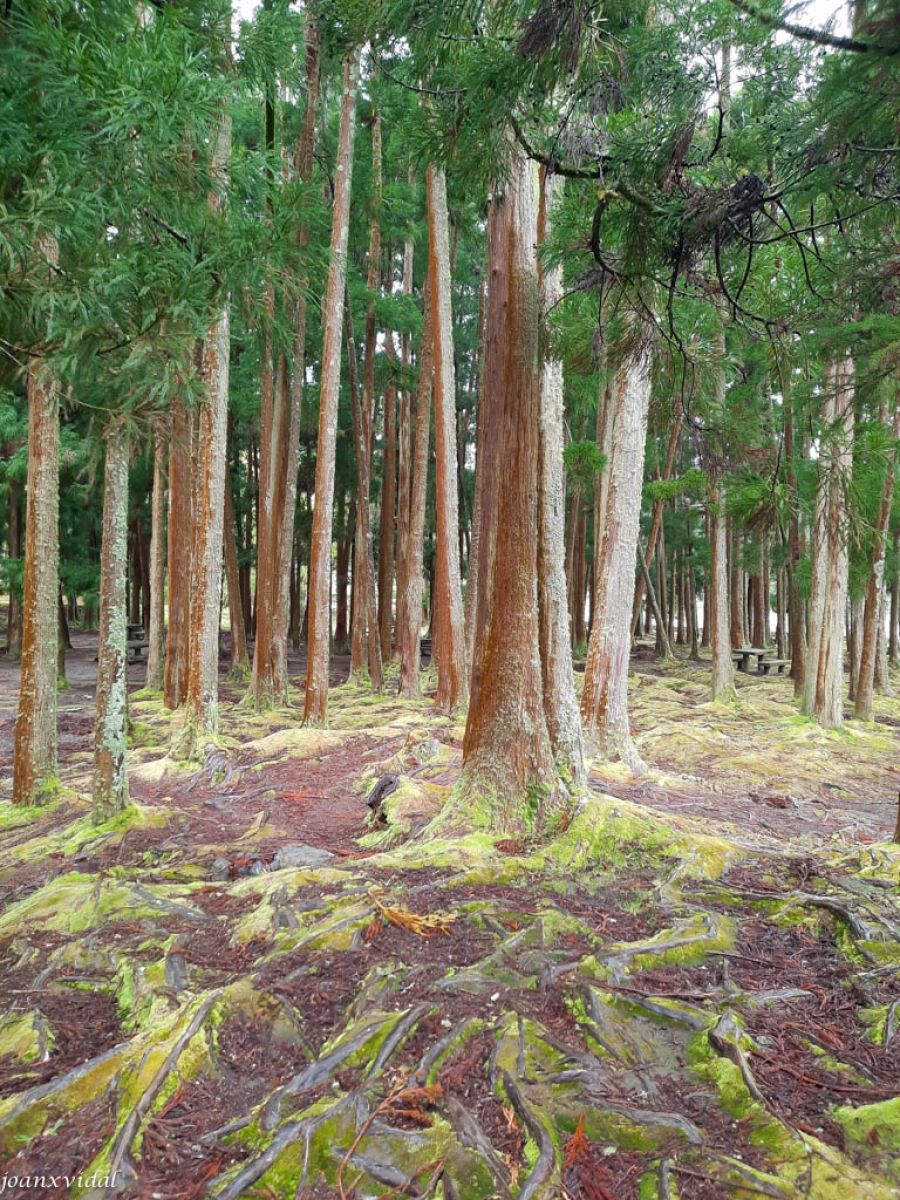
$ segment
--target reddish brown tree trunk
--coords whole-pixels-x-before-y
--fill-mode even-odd
[[[546,801],[555,789],[556,774],[544,706],[538,609],[538,497],[540,454],[540,392],[538,384],[538,338],[539,294],[536,255],[537,227],[536,189],[533,164],[519,156],[513,163],[507,192],[493,215],[489,265],[488,326],[496,335],[486,364],[484,402],[489,412],[499,468],[494,513],[482,510],[482,520],[495,528],[502,513],[502,553],[495,554],[492,569],[481,576],[487,617],[482,638],[476,638],[477,684],[469,710],[464,743],[461,795],[478,795],[488,788],[495,799],[492,828],[519,828],[527,823],[524,802],[528,786],[537,787]],[[498,320],[498,307],[506,318]]]
[[[9,518],[9,551],[11,559],[20,559],[22,554],[21,489],[18,480],[10,478],[8,488]],[[7,633],[7,659],[17,659],[21,656],[22,642],[22,609],[21,596],[18,589],[10,588]]]
[[[304,724],[323,725],[327,714],[330,637],[330,586],[335,458],[348,240],[359,57],[358,49],[348,53],[344,68],[327,293],[322,314],[324,337],[322,357],[314,510],[309,575],[308,659],[304,715]]]
[[[49,367],[35,358],[29,364],[27,383],[29,419],[21,677],[15,735],[13,782],[14,804],[37,804],[52,792],[57,776],[57,702],[58,590],[59,418],[58,385]],[[58,256],[55,240],[46,238],[37,249],[47,264],[55,266]]]

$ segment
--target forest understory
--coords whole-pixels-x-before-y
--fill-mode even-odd
[[[130,809],[105,827],[90,823],[94,637],[76,633],[59,714],[61,796],[51,807],[30,811],[9,804],[17,670],[0,663],[0,996],[0,1157],[5,1196],[288,1197],[323,1200],[369,1197],[567,1197],[571,1200],[740,1197],[889,1198],[900,1188],[900,847],[894,844],[900,699],[875,696],[875,722],[828,732],[796,715],[789,678],[740,676],[735,704],[709,704],[709,662],[659,665],[647,644],[635,648],[628,694],[635,743],[650,769],[638,778],[610,764],[591,763],[590,790],[567,827],[541,842],[430,828],[458,780],[463,726],[418,703],[341,681],[347,663],[334,659],[328,729],[298,729],[293,708],[259,716],[240,704],[241,690],[221,678],[221,746],[200,769],[167,758],[173,715],[139,689],[144,668],[131,667]],[[387,776],[398,785],[371,815],[365,798]],[[291,660],[292,686],[301,684],[304,662]]]

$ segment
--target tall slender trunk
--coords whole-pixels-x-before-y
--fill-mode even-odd
[[[866,720],[872,720],[872,704],[879,635],[883,633],[884,617],[884,576],[886,561],[888,531],[893,500],[896,466],[896,442],[900,435],[900,404],[895,404],[892,425],[892,444],[887,456],[885,479],[874,534],[871,569],[866,591],[864,626],[860,658],[859,676],[855,701],[855,717]]]
[[[573,676],[564,562],[565,484],[563,465],[564,415],[562,362],[545,354],[540,364],[539,437],[538,558],[537,565],[539,630],[545,718],[559,776],[578,791],[585,786],[586,774],[581,723]],[[542,245],[549,236],[554,210],[562,198],[562,179],[543,174],[538,219],[538,242]],[[541,309],[545,315],[559,302],[563,291],[562,267],[539,271]]]
[[[846,492],[852,468],[853,401],[852,362],[847,358],[827,371],[825,406],[819,463],[820,472],[816,504],[816,520],[813,535],[813,575],[810,608],[808,667],[804,699],[804,711],[825,728],[838,728],[843,724],[844,625],[848,580],[848,554],[846,538]]]
[[[683,412],[683,407],[680,397],[676,399],[672,419],[672,423],[661,477],[662,481],[668,481],[671,477],[681,436],[681,420]],[[652,563],[661,529],[665,504],[665,500],[656,500],[653,507],[645,557],[648,565]],[[642,571],[637,574],[632,610],[632,629],[636,626],[645,586],[644,575]]]
[[[650,392],[650,358],[648,330],[635,318],[631,331],[631,341],[617,374],[615,408],[606,517],[595,569],[595,623],[588,650],[582,706],[587,741],[603,754],[620,758],[634,773],[646,769],[631,740],[627,706],[628,669],[631,645],[631,610],[639,530],[646,432]]]
[[[736,522],[732,521],[729,523],[730,561],[731,642],[733,649],[743,646],[747,637],[744,613],[745,600],[744,587],[744,573],[742,567],[743,540]]]
[[[231,661],[231,678],[245,679],[250,668],[238,569],[236,534],[234,518],[232,485],[230,469],[226,466],[224,493],[224,509],[223,522],[224,526],[223,545],[230,623]]]
[[[393,373],[395,358],[392,332],[388,331],[386,342],[386,357],[391,366],[391,374],[386,384],[384,402],[384,453],[379,535],[378,588],[378,616],[382,661],[390,661],[392,654],[392,610],[394,579],[394,566],[395,518],[397,479],[397,401],[395,377]]]
[[[430,274],[426,274],[423,292],[424,315],[419,368],[419,383],[415,419],[415,434],[411,467],[411,489],[407,546],[403,576],[404,581],[398,592],[397,638],[400,663],[399,695],[412,700],[420,695],[420,640],[422,621],[422,604],[425,512],[426,504],[430,418],[433,384],[433,327]]]
[[[21,488],[18,479],[10,479],[8,486],[9,522],[9,553],[11,559],[19,559],[22,555]],[[7,659],[17,659],[21,656],[23,631],[22,622],[22,604],[19,590],[10,588],[7,631]]]
[[[357,464],[358,493],[353,568],[354,594],[355,600],[351,646],[351,671],[359,671],[367,663],[372,686],[378,692],[383,684],[375,588],[376,584],[370,520],[370,447],[367,443],[365,415],[361,403],[349,296],[345,296],[345,326],[353,423],[353,433]]]
[[[401,597],[405,594],[408,584],[408,567],[410,551],[410,523],[412,476],[412,391],[405,385],[399,395],[397,532],[396,547],[396,583],[397,599],[396,638],[398,653],[401,634]],[[404,248],[402,291],[405,296],[412,295],[414,246],[412,241],[406,241]],[[404,381],[410,364],[410,349],[409,334],[403,333],[401,340],[401,359]],[[411,166],[408,174],[410,186],[415,182]]]
[[[467,566],[465,606],[466,651],[471,673],[474,656],[475,618],[478,597],[481,526],[481,494],[480,477],[484,435],[483,400],[484,362],[486,334],[485,327],[486,309],[486,285],[483,284],[480,293],[478,323],[478,378],[475,416],[476,424],[475,449],[475,478],[472,511],[471,533]]]
[[[456,446],[455,385],[452,328],[449,225],[446,194],[446,181],[443,171],[430,164],[427,169],[427,185],[429,232],[429,259],[434,347],[434,383],[436,482],[436,585],[440,600],[438,608],[440,624],[436,634],[440,649],[436,708],[448,714],[468,700],[468,677],[458,541],[458,496],[456,484]]]
[[[126,602],[129,436],[125,418],[113,418],[107,433],[101,549],[99,604],[100,619],[97,673],[93,771],[93,821],[98,824],[110,819],[129,804],[126,752],[127,715],[127,615]]]
[[[34,804],[51,794],[57,777],[57,695],[58,605],[59,409],[58,384],[50,368],[42,360],[32,359],[29,364],[27,387],[29,417],[21,675],[18,712],[15,731],[13,798],[15,804]],[[56,240],[46,236],[38,245],[38,252],[50,268],[59,260]]]
[[[228,298],[204,339],[201,364],[203,391],[197,414],[197,453],[193,512],[194,524],[191,560],[191,601],[188,676],[184,724],[177,749],[185,757],[198,757],[218,735],[218,684],[219,628],[221,595],[230,343]],[[210,171],[213,187],[208,199],[214,211],[222,206],[231,145],[231,117],[225,112],[219,118]]]
[[[324,332],[322,359],[314,510],[309,572],[308,659],[304,714],[304,724],[325,724],[327,708],[330,638],[330,589],[335,456],[340,381],[344,299],[346,284],[347,251],[358,79],[359,51],[355,47],[347,56],[344,68],[328,282],[322,317]]]
[[[154,463],[151,514],[150,569],[150,621],[148,635],[148,653],[146,687],[154,692],[162,689],[164,676],[165,625],[165,565],[166,461],[167,437],[158,431],[154,438]]]
[[[505,196],[493,216],[488,326],[495,333],[490,370],[486,363],[484,401],[495,433],[497,471],[495,513],[483,508],[482,520],[496,528],[502,513],[503,553],[498,553],[479,587],[488,615],[482,639],[476,637],[477,683],[469,709],[464,742],[461,796],[476,796],[489,789],[495,799],[492,828],[522,828],[530,820],[525,809],[526,789],[537,786],[546,803],[554,800],[556,772],[545,713],[538,607],[538,496],[540,457],[540,390],[538,380],[539,289],[536,256],[537,226],[537,189],[533,164],[519,155],[513,162]],[[540,807],[535,815],[540,821],[546,814]],[[498,306],[506,318],[498,320]]]
[[[183,401],[177,397],[172,406],[171,438],[169,460],[168,551],[168,624],[165,655],[164,704],[169,709],[178,708],[184,701],[187,689],[188,653],[190,629],[191,535],[193,524],[191,478],[191,447],[193,418]]]
[[[895,529],[893,533],[893,556],[894,570],[891,585],[890,613],[889,622],[889,643],[888,652],[890,665],[894,668],[898,664],[898,622],[900,622],[900,529]]]

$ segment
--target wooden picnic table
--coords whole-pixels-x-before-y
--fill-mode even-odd
[[[745,673],[749,673],[750,669],[749,663],[751,657],[756,656],[758,661],[757,666],[760,670],[762,662],[768,652],[765,648],[743,647],[732,651],[733,661],[738,665],[738,669]]]

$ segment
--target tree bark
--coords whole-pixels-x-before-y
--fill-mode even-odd
[[[177,709],[184,701],[187,689],[188,655],[190,632],[191,535],[193,525],[191,476],[192,417],[181,398],[173,401],[169,465],[168,544],[168,625],[165,656],[164,703],[168,709]]]
[[[164,434],[157,433],[154,438],[154,465],[151,516],[150,567],[150,621],[148,635],[148,656],[146,686],[148,690],[157,691],[162,689],[164,678],[165,624],[165,565],[166,461],[167,439]]]
[[[388,331],[386,342],[386,356],[392,370],[386,385],[384,400],[384,452],[379,534],[378,585],[378,617],[382,662],[391,660],[393,642],[393,624],[392,617],[395,555],[394,548],[396,520],[395,516],[397,481],[397,400],[394,370],[395,357],[392,332]]]
[[[819,462],[819,481],[813,537],[813,578],[810,608],[808,667],[804,698],[804,711],[825,728],[840,728],[843,722],[844,626],[848,580],[848,553],[846,539],[846,492],[852,468],[853,402],[852,362],[848,358],[829,368],[826,377],[826,394]]]
[[[397,531],[396,548],[396,579],[397,611],[395,627],[398,656],[399,652],[401,618],[401,597],[405,594],[408,584],[410,545],[410,527],[413,441],[412,436],[412,391],[407,387],[402,387],[399,398]],[[404,246],[402,291],[404,296],[412,295],[414,243],[409,239]],[[409,334],[403,333],[401,340],[401,362],[405,384],[410,362],[410,349]],[[410,166],[409,175],[410,188],[414,183],[414,176]]]
[[[37,804],[52,794],[57,779],[57,693],[58,605],[59,409],[58,386],[50,368],[37,358],[30,360],[27,381],[29,415],[21,676],[14,754],[13,797],[14,804]],[[49,267],[55,266],[59,258],[55,240],[47,236],[38,243],[38,252]]]
[[[433,383],[433,325],[430,274],[427,274],[423,290],[424,314],[421,348],[419,359],[419,382],[415,421],[415,434],[411,470],[411,490],[407,546],[402,586],[398,587],[397,640],[400,663],[399,694],[410,700],[420,696],[420,672],[425,509],[426,505],[430,417]]]
[[[10,478],[8,488],[9,518],[9,553],[11,559],[20,559],[22,555],[21,488],[18,480]],[[7,631],[7,657],[10,661],[21,657],[23,629],[21,593],[17,588],[10,588]]]
[[[101,551],[99,605],[100,618],[93,761],[93,821],[99,824],[112,818],[128,805],[128,787],[126,745],[127,723],[127,630],[126,587],[128,540],[128,491],[129,437],[125,418],[113,418],[107,433]]]
[[[896,466],[896,443],[900,435],[900,404],[895,404],[891,429],[893,441],[887,456],[885,479],[874,534],[871,569],[866,591],[864,624],[861,649],[859,671],[855,700],[855,717],[865,720],[873,720],[872,706],[879,635],[883,635],[884,615],[884,577],[886,562],[888,532],[893,501]]]
[[[564,562],[565,484],[563,465],[564,415],[563,363],[545,353],[540,364],[538,542],[538,614],[545,718],[557,771],[562,779],[577,790],[585,788],[586,776],[582,730],[573,676]],[[553,213],[561,198],[562,178],[543,175],[538,220],[538,244],[543,244],[549,235]],[[541,310],[546,315],[559,302],[563,292],[562,267],[539,271]]]
[[[631,645],[631,611],[639,530],[645,446],[650,392],[650,356],[648,331],[634,318],[630,343],[617,374],[609,487],[605,522],[595,569],[595,623],[588,650],[582,708],[588,745],[606,756],[619,758],[636,774],[646,769],[632,742],[627,711],[628,670]]]
[[[250,669],[243,609],[240,592],[240,584],[237,560],[236,532],[234,519],[232,486],[230,469],[226,466],[224,493],[224,507],[223,522],[224,528],[223,545],[230,623],[231,665],[231,678],[245,679]]]
[[[223,552],[224,496],[227,445],[230,337],[229,328],[229,306],[227,297],[205,340],[201,360],[203,392],[197,415],[197,459],[193,510],[194,532],[191,559],[191,601],[188,674],[184,724],[177,749],[183,757],[195,758],[204,752],[207,744],[218,738],[218,682],[219,630]],[[208,202],[214,210],[221,207],[231,147],[231,119],[229,114],[220,115],[210,170],[213,186]]]
[[[495,513],[482,510],[482,520],[496,527],[502,513],[504,552],[495,554],[492,570],[480,576],[479,597],[489,614],[481,641],[476,637],[477,683],[469,709],[464,742],[460,796],[473,798],[487,790],[493,797],[491,828],[522,829],[532,820],[541,822],[556,791],[556,774],[544,705],[538,608],[538,494],[540,455],[540,391],[538,381],[539,290],[535,246],[537,238],[537,190],[533,164],[519,155],[513,162],[505,196],[493,218],[488,326],[496,336],[490,370],[486,368],[484,399],[495,429],[498,470]],[[530,815],[524,804],[528,788],[537,788],[537,811]],[[497,306],[505,312],[505,320],[497,321]]]
[[[314,510],[309,574],[308,659],[304,714],[304,724],[324,725],[327,713],[330,637],[330,585],[336,439],[340,382],[344,298],[345,292],[359,57],[359,50],[355,48],[347,55],[344,67],[328,282],[323,314],[324,340],[322,356]]]
[[[456,484],[456,431],[455,386],[452,328],[449,226],[446,193],[446,181],[443,171],[430,164],[427,169],[427,187],[429,230],[429,260],[434,348],[434,384],[436,483],[436,587],[441,601],[437,608],[440,624],[435,633],[440,649],[436,706],[439,711],[449,713],[468,701],[468,676],[458,542],[458,494]]]
[[[345,326],[353,423],[353,433],[357,464],[358,493],[353,565],[354,596],[355,600],[351,638],[351,672],[360,671],[367,662],[372,686],[378,692],[383,684],[375,588],[376,584],[370,522],[370,448],[367,442],[366,420],[361,402],[349,297],[345,294]]]

